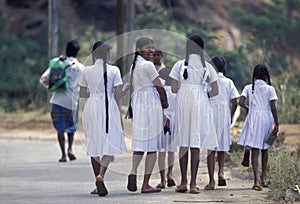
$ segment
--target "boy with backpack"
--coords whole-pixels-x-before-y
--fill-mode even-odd
[[[83,66],[76,58],[78,52],[80,48],[79,44],[76,40],[72,40],[67,43],[66,50],[66,57],[62,56],[50,60],[49,68],[44,72],[40,79],[40,83],[44,85],[47,89],[48,93],[51,93],[50,101],[51,107],[50,113],[51,115],[53,126],[57,130],[57,134],[58,140],[62,155],[58,162],[67,162],[67,154],[70,160],[75,160],[76,158],[72,150],[72,146],[76,129],[78,110],[78,102],[79,98],[78,89],[78,83],[80,74]],[[64,133],[66,132],[68,136],[68,152],[66,155],[65,148],[65,140]]]

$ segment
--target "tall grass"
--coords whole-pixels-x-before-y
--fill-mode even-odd
[[[270,187],[272,191],[272,197],[276,200],[284,200],[286,195],[286,191],[292,186],[296,185],[296,184],[300,185],[300,162],[299,155],[295,153],[284,150],[284,148],[283,147],[279,147],[274,151],[269,151],[268,176],[271,183]],[[299,146],[298,149],[299,151]]]

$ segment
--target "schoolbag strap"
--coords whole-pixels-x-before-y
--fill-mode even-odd
[[[67,82],[68,78],[66,75],[63,79],[61,79],[54,84],[49,90],[48,88],[48,92],[54,92],[58,87],[62,85],[62,84]]]

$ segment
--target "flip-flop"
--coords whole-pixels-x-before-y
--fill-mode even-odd
[[[70,161],[75,160],[76,160],[76,158],[74,154],[70,152],[67,153],[69,154],[67,154],[70,160]]]
[[[214,187],[210,187],[208,183],[204,188],[204,190],[214,190]]]
[[[141,190],[141,193],[154,193],[161,192],[161,189],[159,188],[149,188],[151,189]]]
[[[175,191],[180,193],[184,193],[187,192],[187,187],[185,186],[180,185],[176,186],[176,187]]]
[[[177,185],[176,184],[174,180],[172,179],[168,179],[167,182],[167,186],[170,187]]]
[[[223,178],[219,178],[218,181],[218,186],[226,186],[227,184],[226,185],[226,180]]]
[[[63,157],[58,160],[60,162],[67,162],[67,161],[66,157]]]
[[[165,189],[165,186],[161,184],[158,184],[156,187],[156,188]]]
[[[137,191],[137,181],[136,177],[137,179],[136,175],[131,174],[129,175],[128,176],[128,183],[127,188],[128,190],[133,192]]]
[[[97,189],[94,189],[94,190],[89,193],[91,194],[98,194]]]
[[[103,180],[97,180],[95,183],[97,187],[97,191],[99,192],[97,192],[99,196],[105,196],[109,193],[108,192],[104,184]]]
[[[192,194],[199,194],[200,192],[200,191],[199,187],[194,188],[192,189],[191,187],[189,193]]]
[[[261,186],[265,188],[268,188],[269,186],[267,182],[261,182]]]
[[[262,191],[262,187],[259,185],[253,185],[252,190],[258,191]]]

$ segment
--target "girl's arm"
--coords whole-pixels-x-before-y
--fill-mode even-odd
[[[114,97],[116,101],[120,111],[121,111],[122,102],[122,98],[124,95],[124,93],[122,89],[122,85],[118,85],[120,86],[116,86],[114,90]]]
[[[169,104],[168,103],[166,92],[162,85],[160,80],[159,77],[156,77],[152,82],[154,85],[160,96],[160,97],[162,108],[164,108],[164,109],[168,108]]]
[[[232,124],[232,120],[235,112],[237,108],[237,98],[235,98],[231,100],[231,122]]]
[[[172,78],[171,85],[171,89],[173,93],[177,93],[179,89],[179,84],[177,80],[173,79]]]
[[[248,104],[247,106],[245,103],[246,101],[246,97],[245,96],[241,96],[239,101],[239,105],[246,110],[247,114],[249,110]]]
[[[275,125],[274,127],[274,131],[278,132],[279,131],[279,127],[278,118],[276,104],[276,100],[271,100],[270,102],[271,110],[274,120]]]
[[[88,98],[90,96],[90,92],[88,92],[87,87],[84,87],[80,86],[79,92],[79,96],[82,98]]]
[[[208,96],[211,97],[218,95],[218,88],[217,81],[215,81],[210,84],[211,86],[211,90],[208,92]]]

